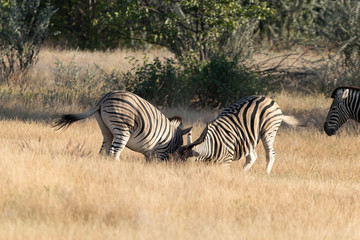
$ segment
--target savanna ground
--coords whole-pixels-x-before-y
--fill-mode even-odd
[[[96,121],[92,119],[77,123],[65,130],[59,131],[52,130],[49,117],[52,112],[69,110],[78,111],[76,106],[58,106],[41,112],[41,105],[35,103],[21,108],[14,102],[2,103],[1,107],[8,106],[6,113],[1,113],[0,128],[0,239],[360,239],[360,161],[358,151],[360,143],[359,130],[356,124],[350,122],[336,135],[328,138],[321,128],[332,100],[322,95],[306,96],[283,93],[273,95],[285,114],[292,114],[308,124],[308,128],[293,128],[282,124],[275,142],[276,160],[270,175],[265,174],[265,155],[261,144],[257,147],[258,159],[248,174],[242,172],[243,159],[233,163],[231,169],[225,169],[220,166],[200,163],[145,163],[143,156],[125,149],[119,162],[98,155],[102,137]],[[196,111],[185,108],[163,110],[168,117],[177,114],[184,116],[184,127],[193,126],[193,140],[198,137],[206,123],[215,117],[219,111]],[[46,75],[54,55],[68,59],[65,52],[45,51],[33,74],[37,76]],[[77,60],[84,63],[96,60],[108,67],[114,66],[116,57],[105,54],[90,58],[86,53],[78,53]],[[126,65],[118,62],[126,69]],[[10,112],[11,107],[16,110]]]

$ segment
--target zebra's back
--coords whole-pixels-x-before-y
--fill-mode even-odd
[[[225,145],[233,154],[233,160],[237,160],[248,155],[253,150],[254,150],[261,138],[266,134],[270,134],[275,131],[276,132],[281,123],[283,114],[277,103],[273,100],[267,97],[261,96],[250,96],[242,99],[230,106],[224,109],[215,120],[212,121],[208,130],[215,137],[214,141],[218,142],[218,146]]]

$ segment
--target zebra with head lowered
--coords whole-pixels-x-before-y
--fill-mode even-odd
[[[292,125],[299,125],[299,122],[293,117],[284,115],[276,102],[269,98],[262,96],[248,96],[223,110],[216,119],[209,123],[195,142],[179,148],[175,153],[184,159],[189,159],[195,161],[210,161],[223,163],[229,166],[233,160],[238,160],[246,156],[246,161],[244,165],[244,170],[248,171],[254,163],[257,157],[255,149],[260,139],[262,140],[266,153],[266,159],[267,163],[266,172],[269,174],[275,159],[275,155],[273,147],[275,136],[282,121]]]
[[[62,128],[70,125],[75,122],[89,117],[95,114],[96,119],[103,135],[103,143],[99,153],[109,155],[118,160],[121,152],[125,146],[137,152],[143,153],[147,161],[153,158],[164,160],[168,158],[168,154],[173,152],[183,144],[183,136],[189,132],[192,128],[182,129],[182,121],[181,117],[175,116],[169,119],[164,116],[160,111],[147,101],[132,93],[124,91],[116,91],[108,93],[98,101],[95,107],[86,113],[61,115],[59,119],[55,122],[54,127]]]
[[[334,99],[332,105],[331,105],[326,119],[324,125],[324,130],[326,134],[330,136],[335,134],[338,129],[349,119],[356,120],[354,121],[360,122],[360,87],[342,86],[335,88],[330,97]]]

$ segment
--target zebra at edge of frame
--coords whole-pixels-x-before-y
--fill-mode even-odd
[[[218,162],[229,166],[233,160],[238,160],[245,156],[246,161],[243,167],[245,171],[250,170],[257,157],[255,149],[261,138],[265,149],[267,165],[266,170],[268,175],[271,171],[275,159],[275,155],[273,145],[277,131],[282,121],[290,125],[300,125],[298,120],[291,116],[285,116],[276,102],[268,97],[260,96],[249,96],[240,100],[234,104],[226,108],[211,122],[207,126],[196,141],[190,144],[180,147],[174,154],[184,160]]]
[[[333,90],[333,91],[330,97],[334,99],[331,105],[326,119],[324,123],[324,130],[328,136],[334,135],[339,128],[349,119],[356,120],[354,121],[360,122],[360,88],[352,86],[340,86]]]
[[[53,125],[59,129],[66,127],[77,121],[87,118],[95,114],[96,119],[103,135],[103,143],[100,150],[100,154],[111,155],[115,160],[119,160],[120,154],[123,149],[127,147],[134,151],[139,152],[145,155],[146,161],[156,158],[162,160],[168,159],[169,153],[172,153],[183,144],[183,136],[191,131],[191,127],[186,129],[182,129],[182,117],[176,116],[169,119],[155,107],[147,101],[132,93],[125,91],[115,91],[108,93],[100,99],[94,108],[85,113],[60,115]]]

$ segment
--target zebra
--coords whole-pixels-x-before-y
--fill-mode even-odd
[[[356,120],[354,121],[360,122],[360,88],[351,86],[340,86],[333,90],[331,96],[334,100],[330,107],[327,117],[324,124],[324,129],[325,133],[329,136],[334,135],[339,128],[349,119]]]
[[[180,147],[174,154],[184,160],[218,162],[230,167],[232,160],[238,160],[245,156],[246,161],[243,167],[245,172],[249,171],[257,157],[255,149],[261,138],[266,152],[266,160],[267,162],[266,173],[270,174],[275,158],[273,146],[276,134],[281,123],[283,121],[290,125],[300,125],[299,121],[292,116],[283,115],[282,111],[275,101],[265,96],[247,96],[230,106],[224,109],[212,122],[208,123],[198,139],[194,142],[185,146]]]
[[[144,154],[147,162],[153,159],[167,160],[169,153],[172,153],[183,144],[183,136],[191,131],[191,127],[186,129],[182,129],[182,117],[176,116],[168,119],[155,107],[147,101],[140,97],[132,93],[120,90],[108,93],[101,98],[93,109],[85,113],[60,115],[53,125],[58,130],[68,126],[75,122],[89,117],[95,114],[96,119],[103,135],[103,142],[100,150],[100,154],[112,156],[115,160],[119,160],[120,154],[125,146],[137,152]]]

